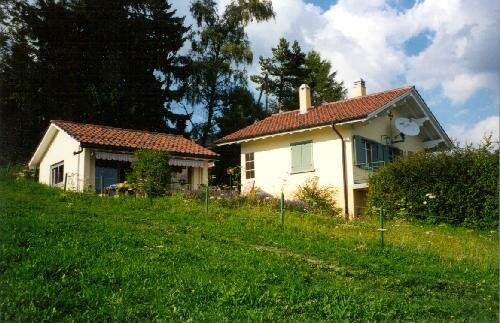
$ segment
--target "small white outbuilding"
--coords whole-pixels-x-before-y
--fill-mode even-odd
[[[173,176],[174,185],[185,186],[191,189],[196,189],[202,184],[208,184],[208,170],[212,165],[218,154],[181,136],[177,135],[111,127],[91,124],[86,124],[60,120],[53,120],[50,124],[28,165],[31,169],[39,169],[39,182],[52,186],[64,186],[68,189],[76,191],[101,191],[101,182],[104,187],[124,181],[126,173],[134,159],[134,151],[138,149],[149,149],[167,151],[173,156],[169,162],[174,171]]]

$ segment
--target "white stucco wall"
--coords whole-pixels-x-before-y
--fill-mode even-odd
[[[268,193],[278,196],[283,188],[284,193],[286,198],[293,198],[298,186],[303,184],[308,177],[317,176],[319,180],[319,184],[333,186],[337,192],[337,198],[340,207],[344,207],[343,202],[343,178],[340,140],[331,127],[314,130],[247,142],[241,144],[242,186],[243,192],[253,187],[258,188]],[[291,174],[291,143],[311,140],[313,145],[312,149],[314,170],[309,172]],[[245,179],[245,153],[254,153],[255,179]],[[337,127],[343,136],[348,138],[350,134],[348,127]]]
[[[67,175],[67,189],[74,190],[83,190],[85,183],[85,173],[84,160],[88,154],[83,153],[76,155],[73,154],[73,152],[79,151],[79,142],[72,138],[64,132],[59,130],[54,136],[43,157],[41,158],[39,166],[39,181],[48,185],[51,185],[51,166],[62,161],[64,164],[64,174]]]
[[[393,137],[400,133],[399,132],[394,125],[395,120],[400,117],[406,117],[406,115],[401,115],[397,109],[392,110],[393,115],[392,122],[392,130],[390,126],[391,122],[387,114],[383,115],[364,123],[357,123],[352,125],[352,129],[353,135],[359,135],[377,142],[386,143],[382,141],[382,135],[387,135],[392,134]],[[418,136],[406,136],[404,142],[396,143],[393,146],[405,152],[411,151],[412,152],[422,151],[424,148],[422,143],[422,139]]]

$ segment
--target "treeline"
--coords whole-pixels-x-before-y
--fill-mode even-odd
[[[214,0],[196,0],[191,3],[190,10],[194,23],[189,25],[166,0],[117,0],[111,1],[91,0],[0,1],[0,164],[27,162],[51,120],[57,119],[179,134],[192,138],[204,145],[209,145],[213,140],[263,118],[275,111],[298,108],[297,88],[302,83],[308,83],[312,88],[314,104],[342,99],[346,93],[342,82],[338,82],[331,65],[316,52],[304,53],[298,43],[281,39],[268,58],[260,57],[261,74],[249,77],[246,70],[253,60],[253,55],[246,31],[248,23],[266,21],[274,18],[271,0],[233,0],[220,12]],[[249,83],[250,78],[257,86],[257,92],[253,91]]]

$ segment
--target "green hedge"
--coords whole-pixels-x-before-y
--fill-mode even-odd
[[[498,198],[499,155],[498,150],[492,151],[490,145],[486,144],[478,148],[468,147],[445,152],[425,153],[420,153],[399,158],[390,164],[382,168],[371,176],[369,182],[368,205],[371,212],[380,207],[384,208],[388,217],[401,217],[409,219],[418,219],[436,223],[443,222],[483,228],[498,228],[499,205]]]

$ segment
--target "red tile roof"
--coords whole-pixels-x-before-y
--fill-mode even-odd
[[[52,120],[51,122],[66,132],[72,137],[84,145],[112,147],[130,149],[150,149],[167,151],[175,155],[184,155],[198,157],[213,158],[218,155],[210,150],[205,148],[198,144],[181,136],[168,134],[128,129],[117,128],[98,125],[78,123],[60,120]]]
[[[364,118],[370,113],[375,111],[392,101],[412,90],[413,86],[399,88],[355,98],[334,102],[311,108],[304,114],[299,114],[299,110],[285,112],[274,114],[262,120],[228,135],[216,141],[217,144],[226,143],[268,135],[325,125],[337,122],[342,122]]]

